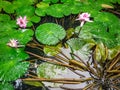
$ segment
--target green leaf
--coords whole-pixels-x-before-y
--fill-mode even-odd
[[[16,12],[18,16],[33,16],[34,14],[35,8],[31,6],[25,6],[27,5],[23,6],[17,9]]]
[[[15,28],[17,28],[16,21],[10,20],[12,21],[7,20],[9,21],[3,22],[0,23],[0,27],[3,27],[1,28],[0,29],[0,34],[2,35],[6,35],[4,34],[3,33],[9,34],[10,33],[13,33],[9,31],[12,30]]]
[[[62,3],[72,3],[76,0],[61,0]]]
[[[30,21],[27,23],[27,27],[32,27],[33,25],[32,21]]]
[[[114,15],[110,13],[104,12],[99,13],[98,15],[95,15],[97,16],[93,19],[98,22],[102,22],[104,26],[105,25],[109,25],[107,26],[111,25],[110,26],[117,24],[119,21],[120,23],[120,20]],[[113,24],[113,22],[114,22],[114,23]]]
[[[36,17],[35,15],[31,17],[30,20],[31,21],[35,23],[38,23],[39,22],[41,18],[37,16]]]
[[[46,9],[38,8],[36,8],[35,13],[36,15],[41,16],[45,16],[46,12]]]
[[[10,16],[6,14],[0,14],[0,21],[5,21],[5,22],[10,20]]]
[[[52,3],[56,3],[60,0],[51,0]]]
[[[28,55],[25,53],[24,48],[26,44],[31,38],[32,37],[28,35],[33,35],[33,32],[25,30],[26,31],[18,30],[13,30],[15,29],[11,30],[12,29],[8,30],[10,29],[7,30],[3,32],[2,31],[0,42],[1,40],[0,45],[0,52],[3,52],[1,53],[0,54],[0,80],[4,81],[8,81],[15,80],[21,76],[25,73],[29,65],[29,63],[23,62],[20,61],[24,60],[28,58]],[[8,43],[10,39],[14,39],[19,40],[17,41],[21,43],[19,44],[23,46],[23,48],[12,48],[7,45],[7,43]]]
[[[82,40],[78,38],[73,38],[67,41],[67,42],[70,47],[75,50],[80,50],[85,44],[86,43]]]
[[[14,90],[14,88],[11,84],[7,83],[2,83],[4,84],[0,83],[0,90]]]
[[[43,24],[37,27],[35,34],[37,39],[41,42],[41,43],[50,45],[54,45],[61,41],[65,36],[66,35],[65,31],[63,27],[57,24],[53,23],[47,23]]]
[[[4,47],[3,48],[1,44],[0,47],[0,51],[4,53],[0,54],[0,80],[5,81],[11,81],[15,80],[19,78],[26,72],[29,65],[29,63],[27,62],[22,62],[22,60],[24,60],[28,58],[28,55],[24,52],[23,48],[18,49],[9,47],[7,45]]]
[[[39,16],[45,16],[47,8],[49,7],[49,4],[47,3],[41,2],[37,4],[37,8],[35,10],[35,14]]]
[[[19,40],[17,41],[21,44],[19,45],[24,45],[25,46],[28,42],[29,41],[30,41],[33,35],[33,31],[29,29],[23,29],[17,30],[14,29],[10,30],[2,32],[1,36],[2,34],[1,39],[1,43],[7,44],[8,43],[10,39],[14,39]]]
[[[45,54],[52,56],[53,56],[59,53],[61,46],[61,44],[56,45],[58,46],[45,46],[44,49]]]
[[[2,6],[4,11],[7,13],[14,13],[14,7],[11,2],[7,1],[3,1],[1,2],[3,6]]]
[[[39,8],[43,9],[49,7],[49,4],[47,3],[41,2],[36,5],[38,9]]]
[[[66,68],[61,66],[56,65],[44,62],[45,63],[40,64],[37,69],[37,74],[39,77],[46,78],[55,78],[53,77],[57,78],[56,77],[61,75],[61,74],[66,72]]]
[[[95,49],[94,56],[93,56],[95,60],[96,60],[100,62],[105,62],[103,61],[107,60],[108,56],[108,51],[107,47],[104,46],[102,42],[99,44],[98,43]]]
[[[71,14],[71,10],[69,4],[63,4],[61,8],[62,9],[62,13],[66,16],[70,15]],[[67,9],[66,10],[66,8],[67,8]]]
[[[19,78],[23,75],[24,75],[27,70],[29,66],[29,63],[24,62],[22,63],[16,62],[16,60],[8,60],[10,61],[6,61],[0,62],[1,65],[0,68],[1,69],[3,70],[0,70],[0,80],[5,81],[11,81],[15,80]],[[4,70],[3,68],[4,66]]]
[[[109,49],[108,52],[109,56],[108,54],[108,59],[111,60],[117,56],[118,54],[119,52],[120,54],[120,46],[116,46],[116,47]]]
[[[62,4],[56,4],[52,5],[48,8],[46,13],[48,13],[46,14],[54,17],[59,18],[60,18],[64,16],[63,13]]]
[[[79,11],[83,10],[79,8],[82,7],[81,3],[72,3],[67,5],[70,7],[70,10],[72,14],[77,14],[81,12]]]
[[[51,0],[41,0],[45,3],[50,3]]]
[[[86,39],[86,38],[90,39],[94,39],[97,43],[102,42],[109,48],[116,47],[114,46],[119,45],[119,39],[120,35],[119,32],[119,28],[118,25],[120,24],[114,25],[108,25],[107,21],[105,24],[102,20],[101,22],[99,21],[92,21],[94,22],[89,23],[91,22],[86,22],[81,31],[79,35],[80,38]],[[80,31],[79,30],[79,28],[76,28],[76,32]],[[118,27],[118,28],[114,28],[117,27]],[[119,23],[118,21],[117,23]]]
[[[21,7],[33,5],[34,4],[36,0],[25,0],[23,1],[19,0],[15,0],[13,1],[13,5],[15,9],[15,10]]]

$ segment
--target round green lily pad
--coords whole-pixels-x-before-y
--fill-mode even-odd
[[[11,84],[7,83],[0,83],[0,90],[14,90],[14,88]]]
[[[47,23],[43,24],[37,27],[35,34],[37,39],[39,39],[37,40],[44,44],[51,45],[55,45],[56,44],[65,37],[66,33],[63,27],[57,24],[53,23]]]
[[[52,5],[48,8],[46,13],[48,14],[46,15],[49,15],[53,17],[60,18],[64,16],[63,11],[65,10],[62,9],[63,5],[61,4],[55,4],[53,5]]]

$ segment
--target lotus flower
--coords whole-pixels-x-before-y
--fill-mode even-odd
[[[17,48],[19,43],[18,41],[14,39],[10,39],[10,41],[6,44],[11,47]]]
[[[27,22],[26,16],[22,17],[20,16],[17,20],[17,24],[22,28],[26,28],[27,24],[28,20]]]
[[[82,27],[83,26],[85,22],[92,22],[94,21],[90,20],[90,14],[88,13],[81,13],[83,14],[79,14],[78,18],[75,20],[79,20],[81,22],[80,27]]]

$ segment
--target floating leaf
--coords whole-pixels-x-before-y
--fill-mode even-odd
[[[109,53],[108,59],[111,60],[117,56],[118,54],[119,52],[120,54],[120,46],[117,46],[108,50],[108,55]]]
[[[41,18],[37,16],[36,17],[35,15],[31,17],[30,20],[31,21],[35,23],[38,23],[39,22]]]
[[[4,11],[7,13],[14,13],[14,7],[11,2],[7,1],[3,1],[1,2],[3,6],[2,6]]]
[[[58,44],[56,43],[60,42],[60,40],[62,40],[65,36],[66,35],[65,31],[63,27],[54,23],[47,23],[43,24],[37,27],[35,34],[37,39],[42,43],[44,44],[53,45]]]
[[[108,51],[107,47],[104,46],[103,43],[100,43],[99,45],[98,43],[95,49],[94,55],[94,59],[100,62],[105,62],[103,61],[107,60],[108,56]]]
[[[27,62],[22,62],[22,60],[24,60],[28,58],[28,55],[24,52],[23,48],[17,48],[19,49],[13,48],[12,48],[6,45],[7,46],[2,47],[2,45],[0,45],[0,51],[4,53],[1,53],[0,56],[0,80],[7,81],[15,80],[21,76],[25,73],[29,65],[29,63]]]
[[[14,88],[11,84],[7,83],[2,83],[4,84],[0,83],[0,90],[14,90]]]
[[[82,40],[78,38],[73,38],[67,41],[67,42],[70,47],[75,50],[78,50],[82,48],[85,44],[86,43]]]
[[[86,23],[82,29],[79,35],[79,37],[85,39],[85,38],[89,39],[93,39],[97,42],[100,43],[98,42],[102,42],[109,48],[110,48],[114,47],[119,44],[118,40],[119,36],[118,32],[119,34],[119,29],[115,28],[110,28],[114,26],[110,25],[107,25],[107,21],[104,25],[104,22],[98,22],[95,21],[91,23]],[[79,30],[79,29],[80,28],[76,29]],[[92,24],[92,28],[91,26]]]
[[[119,21],[120,23],[120,20],[114,15],[110,13],[106,12],[102,12],[97,15],[96,16],[94,19],[95,21],[102,22],[104,26],[105,25],[108,25],[109,28],[109,24],[111,26],[117,24]],[[114,22],[114,23],[113,24],[113,22]]]
[[[2,31],[6,32],[13,29],[17,28],[16,21],[14,21],[10,20],[12,21],[2,22],[0,23],[0,27],[3,27],[1,28],[0,29],[0,31]]]
[[[1,42],[2,43],[6,44],[5,43],[7,44],[8,43],[10,39],[14,39],[18,40],[18,41],[21,45],[25,45],[25,44],[29,42],[27,41],[30,41],[33,35],[33,31],[29,29],[23,29],[17,30],[13,29],[11,30],[5,31],[2,33]]]
[[[22,7],[26,5],[27,6],[33,5],[35,2],[35,0],[23,0],[25,1],[18,0],[14,0],[13,3],[13,7],[14,5],[16,9],[20,7]]]
[[[51,79],[54,78],[63,78],[63,75],[67,73],[67,69],[64,67],[52,64],[44,62],[45,63],[40,64],[37,69],[37,73],[38,77],[43,78]],[[57,87],[61,85],[62,84],[57,83],[45,82],[43,82],[45,86]]]
[[[69,3],[70,10],[72,14],[76,14],[80,13],[81,9],[80,8],[81,6],[82,8],[81,3],[71,3],[70,5]]]
[[[47,8],[49,7],[49,4],[47,3],[41,2],[37,4],[37,8],[35,10],[35,14],[37,14],[39,16],[45,16]]]
[[[71,14],[71,10],[69,4],[63,4],[61,8],[63,10],[62,13],[66,16],[70,15]],[[67,9],[66,10],[66,8],[67,8]]]
[[[56,3],[60,0],[51,0],[52,3]]]
[[[41,0],[46,3],[50,3],[51,0]]]
[[[49,4],[47,3],[41,2],[36,5],[38,9],[39,8],[43,9],[49,7]]]
[[[6,14],[0,14],[0,21],[9,21],[10,20],[10,16]]]
[[[61,44],[56,45],[58,46],[46,46],[44,47],[44,51],[46,54],[51,56],[52,55],[53,56],[59,53],[61,46]]]
[[[48,8],[46,13],[48,13],[46,14],[54,17],[59,18],[60,18],[64,16],[63,13],[62,4],[56,4],[52,5]]]
[[[76,0],[61,0],[62,3],[72,3]]]
[[[21,7],[16,10],[17,15],[20,16],[33,16],[34,14],[35,8],[31,6],[23,6]]]
[[[35,11],[36,15],[41,16],[45,16],[46,12],[46,9],[38,8],[37,7]]]
[[[8,60],[0,62],[1,66],[0,67],[0,80],[6,81],[10,81],[15,80],[19,78],[24,74],[25,74],[25,73],[27,70],[29,66],[29,63],[24,62],[20,63],[15,60]]]

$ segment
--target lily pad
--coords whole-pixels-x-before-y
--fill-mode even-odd
[[[45,16],[46,12],[46,9],[38,8],[36,8],[35,13],[36,15],[41,16]]]
[[[23,6],[19,8],[16,10],[17,15],[20,16],[26,16],[24,15],[29,16],[33,16],[34,14],[35,8],[31,6]]]
[[[64,37],[65,37],[66,33],[63,27],[57,24],[53,23],[47,23],[43,24],[37,27],[35,34],[37,39],[42,43],[45,44],[50,45],[54,45],[61,41]]]
[[[54,17],[59,18],[60,18],[64,16],[63,13],[62,4],[56,4],[52,5],[48,8],[46,13],[48,13],[46,14]]]
[[[79,35],[80,38],[94,39],[95,41],[99,43],[99,42],[103,42],[105,45],[106,46],[109,48],[112,48],[116,46],[117,45],[119,45],[118,39],[119,37],[119,33],[118,35],[119,31],[118,30],[120,29],[112,28],[111,29],[112,25],[107,25],[107,21],[104,25],[104,22],[93,21],[92,23],[86,23],[82,29]]]
[[[46,15],[46,11],[49,6],[49,4],[47,3],[41,2],[36,5],[37,7],[35,10],[35,14],[39,16],[45,16]]]
[[[9,30],[5,32],[0,31],[2,32],[1,37],[1,43],[0,41],[1,45],[2,43],[7,44],[8,43],[10,39],[14,39],[19,40],[17,41],[21,44],[19,45],[25,45],[29,42],[27,41],[30,41],[33,35],[33,31],[29,29],[22,29],[18,30],[14,29],[13,30]]]
[[[41,18],[35,15],[31,17],[30,20],[31,21],[35,23],[38,23],[39,22]]]
[[[14,90],[14,88],[11,84],[7,83],[2,84],[1,82],[0,84],[0,90]]]
[[[67,42],[70,47],[75,50],[79,50],[80,49],[85,45],[85,41],[81,40],[78,38],[73,38],[67,41]]]
[[[8,60],[0,61],[0,80],[5,81],[10,81],[15,80],[19,78],[24,74],[25,74],[25,73],[27,70],[29,66],[29,63],[25,62],[21,62],[21,64],[18,60],[17,62],[15,56],[14,59],[10,60],[11,59]]]
[[[10,16],[6,14],[0,14],[0,21],[6,21],[10,20]]]
[[[15,80],[21,76],[26,72],[28,67],[29,67],[29,63],[27,62],[22,62],[22,60],[24,60],[28,58],[28,55],[24,52],[24,48],[12,48],[7,46],[7,45],[4,47],[3,48],[0,44],[0,52],[4,52],[1,54],[0,55],[0,80],[6,81],[10,81]]]
[[[96,46],[93,58],[98,61],[101,62],[105,62],[103,61],[107,60],[108,56],[108,51],[107,47],[104,46],[102,42],[100,44],[96,44],[98,45]]]
[[[67,72],[67,68],[61,66],[48,63],[44,62],[45,63],[40,64],[37,69],[37,73],[38,77],[43,78],[51,79],[54,78],[64,78],[64,76]],[[42,83],[46,86],[55,87],[57,87],[63,84],[58,83],[44,82]],[[48,69],[48,67],[49,67],[49,68]]]
[[[14,13],[14,7],[11,2],[7,1],[2,1],[1,3],[4,11],[7,13]]]

